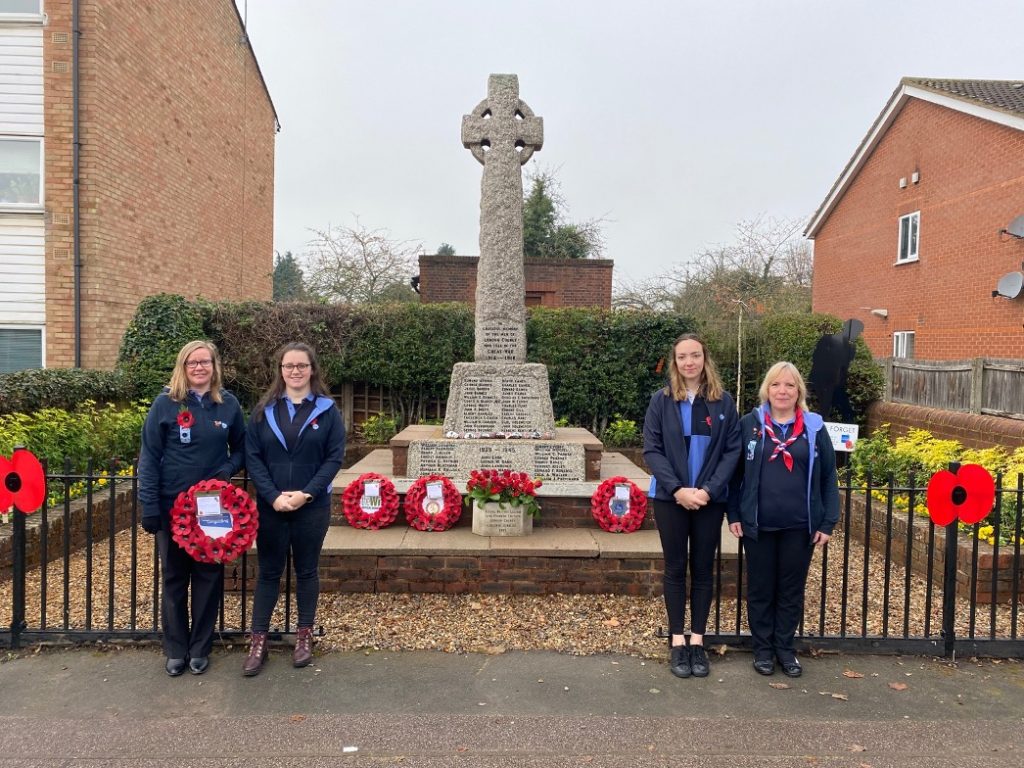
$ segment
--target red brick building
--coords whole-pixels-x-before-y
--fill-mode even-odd
[[[277,116],[233,0],[197,0],[185,11],[175,3],[144,3],[121,0],[3,0],[0,9],[0,93],[0,372],[38,366],[112,367],[124,329],[141,297],[164,291],[222,299],[267,299],[271,298],[274,146]],[[75,138],[79,144],[77,191],[75,183]]]
[[[561,307],[595,307],[610,310],[611,304],[613,261],[608,259],[528,259],[524,260],[525,280],[525,300],[527,306]],[[475,304],[476,279],[478,256],[449,256],[433,254],[419,256],[419,289],[421,303],[456,302]]]
[[[813,310],[864,321],[864,337],[876,357],[899,356],[936,360],[978,357],[1024,358],[1024,297],[1012,300],[992,296],[999,280],[1008,273],[1022,270],[1024,241],[1004,232],[1011,220],[1024,213],[1024,81],[903,79],[813,218],[805,234],[814,241]]]

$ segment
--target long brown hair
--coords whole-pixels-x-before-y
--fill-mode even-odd
[[[270,386],[261,397],[254,410],[253,417],[256,421],[262,419],[265,408],[281,397],[287,389],[281,369],[282,359],[288,352],[297,351],[306,354],[311,365],[310,386],[311,391],[314,395],[330,397],[330,393],[322,379],[316,354],[310,346],[301,342],[290,342],[282,346],[275,354],[275,369],[274,378]]]
[[[223,398],[221,393],[222,381],[222,370],[216,346],[211,341],[201,340],[195,340],[184,345],[178,353],[169,384],[169,398],[176,402],[184,401],[190,388],[186,371],[186,361],[191,354],[200,349],[208,350],[211,358],[212,369],[209,394],[212,400],[217,403],[223,403]]]
[[[669,362],[669,386],[665,389],[666,394],[671,394],[674,400],[679,401],[687,399],[687,392],[682,374],[677,369],[675,359],[675,352],[677,345],[684,341],[695,341],[700,344],[703,354],[704,363],[697,394],[707,401],[718,401],[722,399],[724,388],[716,367],[710,356],[707,346],[701,337],[693,333],[683,333],[672,344],[668,356]]]

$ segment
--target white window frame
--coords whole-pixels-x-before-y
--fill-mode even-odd
[[[916,331],[895,331],[893,334],[893,357],[903,359],[913,359],[914,343],[916,335]],[[910,353],[908,356],[908,346]]]
[[[915,262],[919,261],[920,243],[920,210],[900,216],[898,224],[898,243],[896,264],[902,264]],[[907,244],[906,253],[904,257],[904,222],[908,222],[908,235],[911,242]],[[909,251],[912,244],[914,248],[913,252]]]
[[[25,22],[38,23],[45,18],[43,7],[43,0],[37,0],[37,12],[9,12],[0,10],[0,23]]]
[[[11,324],[0,324],[0,330],[37,330],[40,334],[40,368],[46,368],[46,327],[41,325]]]
[[[45,210],[45,146],[43,137],[6,134],[0,134],[0,141],[18,141],[33,142],[39,145],[39,201],[30,203],[16,203],[0,201],[0,211],[9,212],[35,212]]]

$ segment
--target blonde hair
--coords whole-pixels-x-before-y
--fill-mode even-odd
[[[786,361],[780,361],[770,367],[763,380],[759,390],[759,396],[762,404],[768,403],[769,386],[784,373],[790,374],[796,383],[798,394],[797,408],[803,411],[808,411],[806,399],[807,395],[807,388],[801,373],[795,365]]]
[[[197,350],[204,349],[210,353],[212,364],[212,370],[209,393],[212,400],[217,403],[223,403],[221,391],[222,383],[222,371],[216,347],[212,342],[203,340],[195,340],[184,345],[178,353],[169,384],[169,398],[176,402],[183,402],[189,392],[189,385],[185,363],[189,356]]]
[[[675,401],[681,401],[687,398],[687,391],[683,377],[676,367],[675,358],[675,350],[678,344],[684,341],[695,341],[700,344],[703,354],[703,368],[697,394],[707,401],[718,401],[722,399],[724,388],[716,367],[709,354],[706,344],[697,334],[685,333],[678,337],[672,344],[669,355],[669,385],[666,389],[666,394],[671,394]]]

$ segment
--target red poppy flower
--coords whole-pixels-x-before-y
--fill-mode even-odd
[[[195,418],[191,411],[187,410],[183,410],[178,413],[177,418],[177,424],[182,428],[190,428],[195,422]]]
[[[10,461],[0,455],[0,510],[5,511],[13,504],[17,509],[26,514],[34,512],[43,504],[46,489],[44,472],[38,459],[26,449],[14,450]]]
[[[935,473],[929,482],[927,489],[927,506],[932,520],[938,525],[947,525],[958,518],[961,522],[972,524],[981,521],[991,512],[995,497],[995,481],[984,467],[974,464],[961,465],[956,473],[945,470]]]
[[[712,420],[710,415],[708,415],[705,420],[708,427],[712,427]]]

